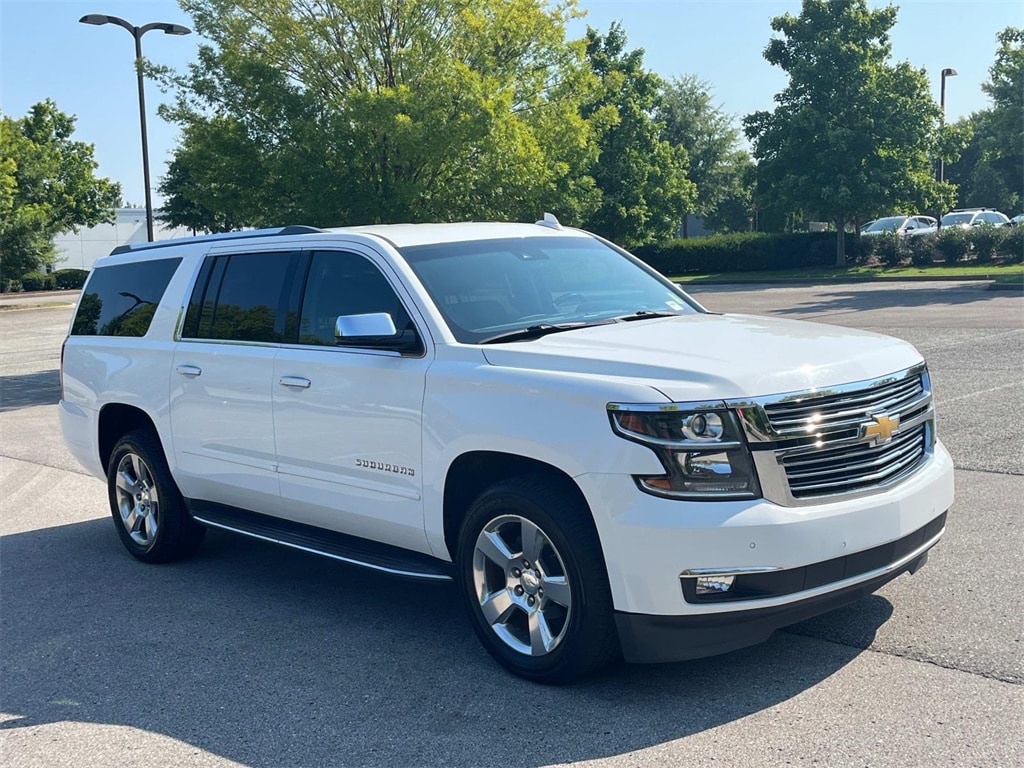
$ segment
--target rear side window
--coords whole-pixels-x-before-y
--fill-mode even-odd
[[[219,256],[208,259],[201,270],[186,317],[184,335],[189,338],[279,343],[283,341],[288,310],[294,299],[298,252],[265,252]]]
[[[141,337],[147,333],[155,311],[171,278],[181,262],[180,257],[122,264],[95,269],[83,291],[71,330],[71,335],[87,335]]]

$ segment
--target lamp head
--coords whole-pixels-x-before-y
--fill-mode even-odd
[[[958,72],[953,68],[944,68],[940,74],[944,77],[953,76],[957,76]]]
[[[103,14],[88,14],[81,17],[78,22],[93,25],[101,25],[112,22],[110,16]]]

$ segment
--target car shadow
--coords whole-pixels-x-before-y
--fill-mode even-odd
[[[989,291],[983,283],[959,284],[930,288],[915,286],[911,291],[882,287],[871,289],[860,287],[856,290],[840,290],[818,293],[815,300],[774,310],[773,315],[793,316],[850,311],[864,312],[876,309],[885,309],[894,307],[913,308],[931,306],[946,306],[953,307],[993,300],[1010,295],[1004,292]]]
[[[575,686],[540,686],[514,678],[498,668],[475,639],[452,586],[381,578],[366,570],[213,531],[198,556],[187,562],[156,567],[138,563],[124,553],[108,518],[10,535],[0,539],[3,560],[2,675],[4,730],[65,721],[122,725],[162,734],[247,765],[545,765],[620,755],[710,729],[772,707],[820,683],[856,658],[893,610],[878,596],[845,609],[844,621],[854,626],[852,646],[782,632],[765,644],[712,659],[658,666],[621,666]],[[811,622],[796,631],[815,632]]]
[[[60,399],[60,383],[58,370],[54,369],[26,374],[0,376],[0,413],[40,405],[49,405],[58,403]]]

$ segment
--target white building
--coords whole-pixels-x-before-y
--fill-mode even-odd
[[[146,210],[141,208],[121,208],[116,210],[115,222],[82,229],[77,233],[69,232],[57,236],[54,241],[57,251],[56,270],[69,268],[90,269],[98,257],[107,255],[117,246],[130,243],[142,243],[147,241]],[[154,240],[162,240],[177,237],[187,237],[194,233],[186,227],[172,227],[155,219],[154,224]]]

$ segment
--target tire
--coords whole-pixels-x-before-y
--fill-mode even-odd
[[[614,611],[601,547],[588,509],[578,495],[540,475],[501,481],[482,493],[469,508],[460,528],[457,553],[458,581],[476,634],[492,657],[514,675],[542,683],[563,683],[575,681],[615,661],[621,655],[614,623]]]
[[[185,558],[195,553],[204,538],[206,529],[189,515],[180,492],[172,478],[159,440],[151,430],[137,430],[122,436],[115,445],[108,464],[107,481],[111,512],[119,537],[126,548],[135,558],[148,563],[169,562]]]

